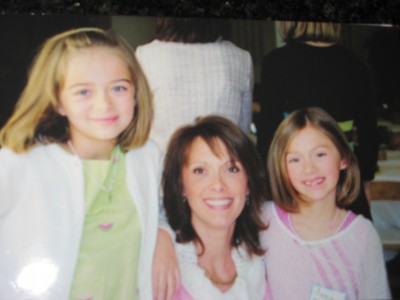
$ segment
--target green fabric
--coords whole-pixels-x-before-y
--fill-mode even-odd
[[[341,129],[345,134],[348,140],[349,146],[353,152],[355,148],[354,134],[353,130],[354,130],[353,124],[354,126],[354,120],[350,120],[346,121],[338,122],[338,124]]]
[[[104,182],[104,186],[109,186],[113,172],[112,161],[90,160],[84,161],[85,171],[85,189],[86,213],[81,244],[71,290],[70,299],[89,299],[93,300],[106,299],[138,299],[137,286],[141,231],[138,213],[125,182],[125,158],[118,146],[113,152],[112,158],[117,152],[120,158],[116,168],[114,185],[111,193],[103,191],[92,177],[96,176],[98,182]],[[101,224],[112,224],[111,228],[99,228]]]
[[[353,128],[353,120],[349,120],[349,121],[338,122],[339,126],[342,130],[342,131],[347,132],[352,130]]]

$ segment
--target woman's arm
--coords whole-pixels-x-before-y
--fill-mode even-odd
[[[158,230],[156,247],[153,262],[153,291],[154,299],[159,300],[171,300],[178,290],[180,286],[180,280],[179,267],[171,234],[165,226],[169,226],[163,223]]]

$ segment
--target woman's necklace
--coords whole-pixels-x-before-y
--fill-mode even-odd
[[[234,283],[237,277],[237,274],[236,269],[232,278],[226,281],[221,280],[220,278],[215,275],[212,274],[205,269],[205,275],[213,284],[218,285],[223,285],[225,286],[230,285]]]
[[[111,169],[109,172],[111,171],[111,177],[108,186],[105,186],[105,181],[107,181],[108,177],[107,175],[106,178],[103,183],[93,174],[89,172],[82,160],[77,153],[76,149],[74,147],[70,141],[67,142],[67,143],[72,153],[78,158],[82,165],[86,173],[90,178],[99,188],[105,192],[109,193],[112,191],[115,180],[115,176],[117,171],[120,153],[119,147],[117,147],[117,152],[112,160],[112,164]]]

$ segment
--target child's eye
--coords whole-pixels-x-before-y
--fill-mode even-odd
[[[324,152],[318,152],[317,155],[317,157],[322,157],[326,156],[326,153]]]
[[[287,159],[287,162],[290,163],[295,163],[299,162],[299,158],[295,157],[291,157]]]
[[[113,91],[118,92],[122,92],[127,90],[128,89],[124,86],[120,85],[121,86],[117,86],[113,87]]]
[[[76,95],[81,96],[86,96],[90,94],[88,93],[90,93],[88,89],[83,89],[78,91],[77,90]]]

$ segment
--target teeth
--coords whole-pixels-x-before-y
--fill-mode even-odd
[[[232,201],[229,199],[220,199],[216,200],[206,200],[206,203],[211,206],[223,206],[228,204]]]
[[[306,181],[304,181],[305,185],[308,186],[314,186],[323,182],[323,178],[317,178],[317,179]]]

